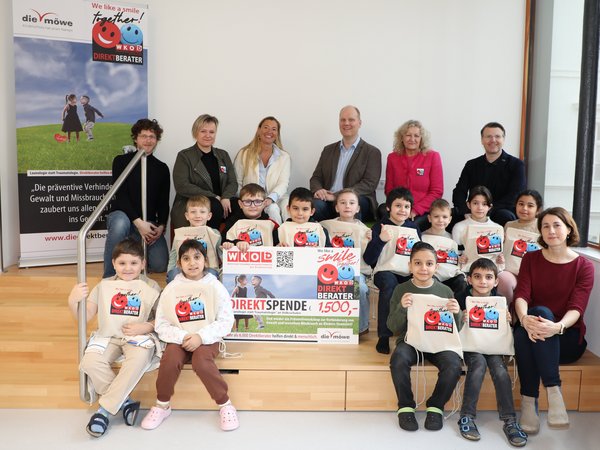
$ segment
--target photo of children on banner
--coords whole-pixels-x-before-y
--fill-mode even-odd
[[[235,276],[234,280],[235,286],[231,293],[231,298],[248,298],[248,286],[247,288],[248,281],[247,277],[244,273],[239,275]],[[244,331],[249,331],[249,319],[254,316],[251,314],[234,314],[235,322],[233,328],[233,332],[242,331],[239,327],[240,320],[244,319]]]
[[[61,130],[67,133],[66,141],[70,143],[71,141],[71,133],[75,131],[76,137],[76,141],[79,142],[80,138],[79,133],[83,130],[80,119],[77,112],[77,96],[74,94],[69,94],[65,96],[65,105],[62,111],[61,120],[63,124]],[[59,142],[65,142],[64,136],[60,137],[62,135],[58,134],[54,138]]]
[[[96,118],[96,114],[102,118],[104,118],[104,116],[100,111],[90,104],[90,97],[86,95],[81,95],[80,102],[84,110],[85,119],[85,123],[83,125],[83,129],[87,136],[87,141],[91,141],[94,140],[93,129],[95,125]]]

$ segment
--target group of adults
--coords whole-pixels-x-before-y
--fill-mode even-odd
[[[578,243],[576,224],[568,214],[552,209],[539,224],[542,248],[533,267],[527,266],[527,283],[519,283],[515,294],[518,323],[514,333],[522,395],[535,400],[539,394],[539,379],[547,387],[560,386],[559,363],[577,361],[585,349],[583,316],[593,282],[593,267],[587,260],[570,249]],[[271,219],[279,223],[287,219],[286,206],[292,160],[281,144],[281,125],[275,117],[267,117],[260,121],[252,141],[238,152],[233,163],[228,152],[214,146],[219,123],[216,117],[204,114],[198,117],[191,128],[194,145],[179,152],[173,170],[173,182],[176,193],[170,216],[173,228],[189,225],[184,215],[187,198],[203,194],[210,199],[212,216],[207,225],[217,229],[237,205],[236,193],[246,183],[257,183],[267,191],[266,211]],[[147,243],[147,263],[150,271],[165,272],[168,264],[168,249],[164,234],[169,216],[170,177],[168,167],[153,155],[163,130],[155,120],[141,119],[132,127],[131,136],[136,147],[147,153],[147,217],[142,218],[139,164],[116,193],[107,221],[108,234],[105,247],[104,277],[114,275],[111,252],[115,244],[131,234]],[[340,189],[351,188],[359,195],[361,220],[368,221],[386,213],[385,208],[378,208],[376,194],[382,171],[381,151],[359,136],[362,123],[359,108],[346,105],[339,113],[340,140],[324,147],[310,181],[315,200],[314,220],[319,221],[335,217],[334,196]],[[515,203],[518,193],[527,187],[524,162],[504,151],[505,128],[496,121],[483,126],[480,133],[484,154],[467,162],[453,191],[453,221],[462,221],[468,211],[466,203],[470,189],[482,185],[489,189],[493,196],[492,221],[502,225],[515,218]],[[429,134],[419,121],[409,120],[396,131],[393,150],[387,157],[385,193],[401,186],[409,189],[415,197],[411,217],[423,229],[427,227],[427,214],[432,201],[443,196],[444,184],[441,155],[431,148]],[[113,180],[117,179],[134,155],[124,153],[113,160]]]

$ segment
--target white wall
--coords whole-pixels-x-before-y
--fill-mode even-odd
[[[446,186],[445,195],[448,199],[465,161],[482,153],[479,137],[480,126],[493,119],[504,124],[507,130],[506,150],[518,155],[520,124],[525,1],[431,0],[423,3],[406,0],[345,0],[290,2],[274,0],[229,0],[224,2],[147,0],[150,7],[149,105],[151,117],[157,118],[166,129],[157,155],[172,167],[177,151],[194,143],[189,133],[193,120],[201,113],[215,114],[221,122],[216,145],[229,151],[232,156],[251,139],[260,118],[274,114],[282,123],[283,144],[293,157],[292,186],[306,186],[323,146],[338,139],[337,115],[340,107],[350,103],[360,107],[363,120],[362,137],[382,150],[384,162],[391,148],[394,130],[404,121],[416,117],[432,132],[434,148],[442,153]],[[14,95],[11,8],[9,0],[0,0],[2,65],[0,69],[0,91],[2,95],[6,132],[0,134],[4,248],[7,264],[17,263],[17,200],[14,124]]]

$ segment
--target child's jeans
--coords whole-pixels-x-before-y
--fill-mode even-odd
[[[389,314],[391,297],[395,287],[399,284],[409,280],[411,276],[402,276],[390,271],[379,271],[374,276],[374,283],[379,289],[378,307],[377,328],[378,337],[391,337],[393,334],[387,326],[387,319]]]
[[[128,237],[132,237],[141,242],[141,237],[137,229],[125,212],[118,210],[111,212],[107,217],[107,233],[104,252],[104,270],[103,279],[115,275],[115,271],[112,262],[112,252],[114,248],[119,242]],[[169,253],[164,234],[152,244],[147,247],[146,261],[150,272],[165,272],[168,264]]]
[[[422,357],[438,368],[438,378],[433,392],[426,403],[426,407],[433,407],[443,410],[445,405],[451,397],[461,374],[462,366],[460,357],[454,351],[444,351],[436,353],[421,353]],[[397,344],[390,361],[390,369],[398,400],[399,409],[404,407],[415,408],[416,404],[412,390],[410,377],[411,367],[417,363],[417,349],[402,341]],[[426,386],[420,384],[420,389]],[[420,391],[416,395],[421,396]]]
[[[86,121],[84,124],[83,129],[85,132],[87,136],[87,139],[90,140],[94,139],[93,133],[93,129],[95,125],[95,122],[90,121]]]
[[[503,420],[516,417],[514,406],[512,391],[512,383],[502,355],[485,355],[480,353],[470,352],[464,352],[464,360],[467,366],[467,373],[465,381],[463,396],[463,401],[460,414],[475,419],[476,417],[476,408],[487,367],[489,369],[492,380],[494,384],[499,418]]]

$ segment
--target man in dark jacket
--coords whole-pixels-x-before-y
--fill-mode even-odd
[[[484,155],[468,161],[462,171],[457,184],[453,191],[453,220],[458,222],[464,219],[464,215],[469,212],[466,203],[471,189],[476,186],[486,186],[492,194],[493,207],[490,213],[491,220],[503,226],[507,221],[516,220],[515,205],[518,193],[526,188],[525,167],[523,161],[506,153],[503,149],[505,130],[501,123],[491,122],[483,126],[481,133],[481,141],[485,151]]]
[[[107,234],[104,255],[104,278],[115,274],[112,262],[112,252],[115,245],[122,240],[130,236],[139,240],[143,239],[147,245],[147,251],[146,258],[149,270],[153,272],[166,272],[168,261],[168,249],[164,234],[169,214],[170,171],[167,165],[155,157],[153,153],[161,136],[163,131],[156,120],[140,119],[132,126],[131,133],[134,144],[138,150],[142,149],[146,152],[147,164],[146,204],[147,217],[144,221],[142,217],[141,190],[141,163],[139,162],[116,193],[111,205],[111,211],[107,217]],[[114,157],[112,168],[113,184],[137,153],[128,153]]]

